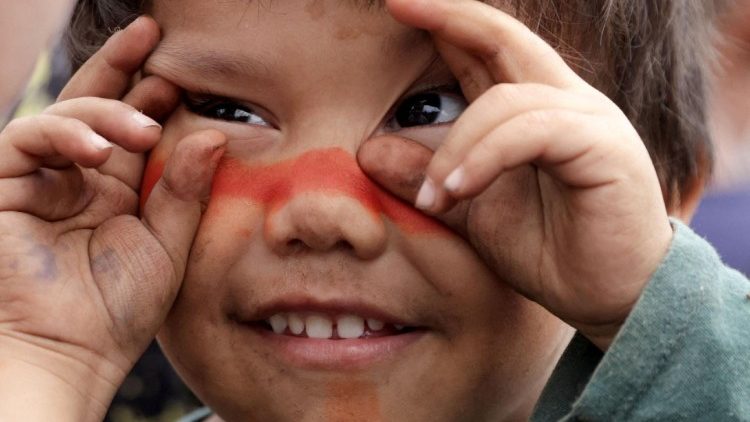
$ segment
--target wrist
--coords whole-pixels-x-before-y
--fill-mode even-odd
[[[624,322],[619,323],[615,323],[597,326],[587,326],[573,327],[578,330],[580,334],[587,338],[591,343],[604,352],[606,352],[614,340],[614,339],[619,332]]]
[[[646,267],[639,273],[644,275],[632,277],[635,281],[630,283],[628,294],[621,294],[617,295],[619,303],[615,306],[607,307],[606,317],[599,316],[597,323],[580,324],[570,323],[578,331],[602,351],[606,352],[632,312],[653,277],[667,256],[674,237],[674,228],[669,221],[658,230],[654,229],[654,234],[650,240],[650,252],[646,254],[641,261]]]
[[[0,405],[0,420],[47,421],[51,420],[66,421],[102,421],[106,412],[106,406],[95,399],[89,398],[80,390],[81,386],[72,384],[47,370],[25,362],[18,361],[10,362],[0,362],[0,397],[4,397]]]
[[[100,359],[83,360],[72,357],[64,353],[40,348],[35,345],[12,342],[3,342],[0,353],[0,420],[46,421],[50,420],[67,421],[100,421],[104,419],[109,405],[126,373],[113,365],[102,363]]]

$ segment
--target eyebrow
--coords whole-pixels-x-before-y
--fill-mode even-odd
[[[385,6],[385,0],[348,0],[355,6],[367,10],[375,10],[380,11],[384,10]]]
[[[148,60],[145,66],[147,73],[156,68],[173,76],[177,76],[186,73],[208,79],[216,78],[217,76],[229,79],[249,74],[255,75],[260,79],[270,79],[272,73],[269,64],[260,57],[228,54],[212,50],[197,50],[186,48],[180,45],[165,43],[160,45]],[[181,80],[186,78],[176,78]],[[190,83],[186,79],[185,83]]]
[[[164,42],[152,53],[144,67],[147,74],[164,73],[183,83],[185,88],[191,88],[190,78],[179,77],[187,73],[208,80],[212,80],[218,77],[226,79],[237,79],[248,75],[252,75],[259,80],[273,80],[273,73],[270,58],[257,55],[230,54],[215,50],[206,50],[192,49],[177,43]],[[398,54],[408,54],[412,46],[429,39],[429,35],[424,31],[419,30],[410,33],[404,37],[388,37],[383,46],[383,51]],[[379,0],[348,0],[364,4],[369,4],[377,2],[383,3]],[[156,68],[160,72],[153,72]]]

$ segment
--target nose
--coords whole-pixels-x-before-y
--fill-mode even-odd
[[[387,230],[384,220],[381,197],[383,193],[361,170],[352,155],[337,149],[306,153],[288,167],[282,181],[276,185],[276,200],[271,200],[267,211],[264,232],[266,240],[272,250],[281,255],[288,255],[304,251],[325,252],[335,250],[343,250],[351,252],[362,259],[373,259],[385,250],[387,242]]]
[[[362,259],[373,259],[384,251],[386,244],[386,228],[382,219],[377,213],[367,209],[365,205],[356,199],[340,193],[322,192],[307,192],[296,195],[280,208],[272,213],[267,220],[265,227],[266,237],[273,251],[281,255],[291,255],[305,250],[323,252],[337,250],[350,251]]]

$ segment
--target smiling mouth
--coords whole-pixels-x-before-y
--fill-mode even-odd
[[[411,327],[398,324],[385,322],[374,318],[365,318],[357,315],[347,314],[332,316],[315,312],[290,312],[288,313],[277,313],[264,320],[251,323],[259,328],[280,335],[303,338],[337,340],[364,339],[405,334],[416,331],[418,327]]]
[[[405,357],[404,353],[417,353],[412,345],[425,344],[422,340],[431,339],[432,328],[405,321],[375,306],[358,301],[346,300],[319,301],[306,297],[287,298],[250,310],[239,307],[236,311],[232,310],[226,315],[242,330],[236,332],[256,348],[269,351],[264,355],[283,367],[293,367],[309,370],[343,371],[367,369],[376,364],[399,361],[398,356]]]

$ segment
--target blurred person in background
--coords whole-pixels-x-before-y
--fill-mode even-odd
[[[61,31],[70,15],[73,4],[73,0],[25,0],[23,1],[3,1],[0,5],[0,125],[6,121],[22,95],[25,87],[31,75],[40,52],[51,45],[58,38]]]
[[[715,165],[713,181],[693,221],[694,230],[706,237],[717,249],[727,264],[750,276],[750,0],[738,0],[719,26],[724,35],[718,44],[714,88],[710,98],[710,126],[715,146]]]

